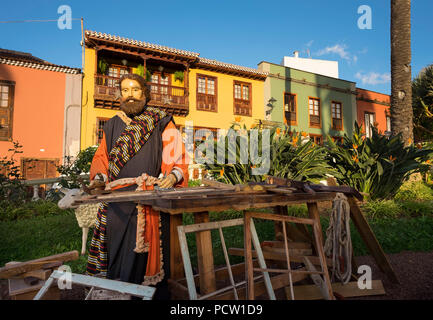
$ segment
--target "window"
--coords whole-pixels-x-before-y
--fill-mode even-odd
[[[7,141],[12,140],[12,128],[13,112],[14,90],[15,83],[11,81],[0,80],[0,140]]]
[[[386,130],[387,132],[391,132],[391,118],[390,116],[386,116]]]
[[[212,111],[217,112],[217,78],[204,75],[197,75],[197,99],[196,106],[197,110],[206,111]]]
[[[127,67],[122,66],[110,65],[108,69],[108,76],[110,77],[107,82],[107,85],[110,87],[117,87],[118,85],[118,80],[122,75],[130,73]],[[117,78],[118,79],[113,79],[113,78]]]
[[[321,120],[320,115],[320,100],[317,98],[311,98],[310,96],[309,101],[309,117],[310,127],[320,127]]]
[[[334,136],[330,137],[332,138],[334,142],[338,145],[342,145],[344,141],[344,138],[340,136]]]
[[[342,116],[342,104],[339,102],[332,102],[331,106],[332,120],[332,129],[337,130],[341,130],[343,129]]]
[[[318,145],[322,145],[323,141],[323,139],[322,135],[310,134],[309,133],[310,138],[314,143]]]
[[[97,129],[96,134],[97,140],[97,144],[100,144],[103,138],[103,128],[105,124],[109,119],[110,118],[97,118]]]
[[[284,122],[287,124],[292,125],[296,124],[297,117],[296,116],[297,107],[296,104],[296,95],[294,94],[288,93],[284,93]]]
[[[246,83],[235,81],[234,84],[234,115],[250,116],[252,115],[251,100],[251,85],[250,83]]]
[[[21,171],[23,174],[24,179],[42,179],[53,178],[58,175],[57,171],[57,167],[59,164],[59,159],[45,159],[25,158],[21,158]]]
[[[151,83],[157,85],[151,85],[151,93],[166,95],[168,95],[169,77],[166,75],[159,73],[153,73],[151,76]]]
[[[364,120],[366,137],[369,138],[372,136],[372,127],[374,126],[375,118],[375,113],[365,112],[364,116]]]

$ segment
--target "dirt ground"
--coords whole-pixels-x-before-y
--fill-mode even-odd
[[[364,297],[346,298],[346,300],[433,300],[433,252],[410,252],[407,251],[396,254],[386,254],[401,284],[393,284],[387,277],[378,267],[371,256],[364,256],[356,257],[356,261],[358,265],[369,265],[372,269],[372,274],[373,280],[382,280],[386,294],[379,296],[370,296]],[[84,287],[77,286],[69,290],[65,290],[61,291],[61,300],[83,300],[85,297]],[[0,300],[10,300],[8,293],[7,280],[1,280],[0,285]]]

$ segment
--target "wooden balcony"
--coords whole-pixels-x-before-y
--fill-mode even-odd
[[[188,94],[188,88],[169,85],[165,85],[148,82],[151,90],[151,99],[147,105],[157,107],[170,114],[178,116],[184,116],[188,115],[189,109]],[[95,107],[97,108],[120,109],[120,101],[117,95],[119,77],[114,77],[96,74],[95,77],[95,91],[94,95]]]

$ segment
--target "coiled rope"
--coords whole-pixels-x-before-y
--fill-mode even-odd
[[[344,284],[348,283],[350,280],[352,272],[352,266],[351,262],[352,256],[352,246],[350,230],[350,207],[346,197],[343,193],[338,193],[333,201],[333,206],[328,227],[326,231],[326,239],[324,249],[326,256],[331,257],[332,255],[332,280],[336,278]]]

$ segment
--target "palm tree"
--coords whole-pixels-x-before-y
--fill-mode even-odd
[[[411,0],[391,0],[391,110],[391,129],[394,134],[402,133],[402,138],[405,145],[410,145],[413,141],[413,122],[412,99],[411,76],[411,25],[410,18]]]

